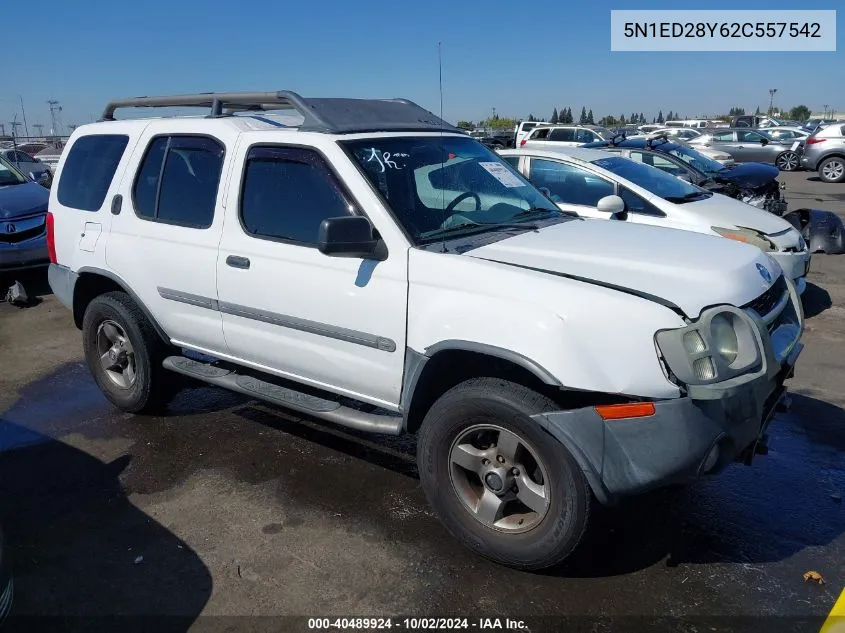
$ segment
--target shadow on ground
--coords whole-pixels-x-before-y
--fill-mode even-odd
[[[28,444],[0,452],[0,517],[5,531],[16,584],[13,610],[4,632],[45,630],[90,632],[124,630],[187,631],[210,597],[213,582],[209,571],[192,548],[129,502],[118,479],[132,458],[127,454],[106,464],[82,451],[0,419],[0,435],[25,439]],[[137,616],[147,616],[143,627]]]
[[[804,309],[805,317],[810,318],[817,316],[826,310],[832,307],[832,300],[827,290],[813,283],[808,282],[804,293],[801,298]]]

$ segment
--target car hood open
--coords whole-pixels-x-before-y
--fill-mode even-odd
[[[755,189],[764,186],[777,179],[780,173],[777,167],[767,164],[750,162],[748,163],[739,163],[732,167],[727,168],[719,172],[713,179],[717,182],[730,183],[744,189]]]
[[[755,247],[726,239],[687,231],[601,220],[580,220],[549,226],[537,231],[524,233],[468,251],[466,255],[602,285],[638,295],[681,310],[687,317],[696,318],[705,307],[718,304],[743,305],[762,294],[770,285],[760,267],[774,280],[782,273],[778,264]]]
[[[0,186],[0,219],[14,219],[34,214],[40,212],[46,212],[49,199],[49,191],[37,183],[28,182],[23,184],[4,186]]]

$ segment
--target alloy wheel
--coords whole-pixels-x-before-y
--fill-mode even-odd
[[[98,327],[96,338],[97,350],[100,357],[100,362],[105,374],[113,384],[123,389],[129,389],[135,382],[137,375],[134,349],[125,331],[119,324],[112,320],[104,320]]]

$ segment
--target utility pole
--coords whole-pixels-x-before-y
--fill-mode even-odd
[[[774,96],[778,89],[769,89],[770,97],[770,103],[769,110],[768,114],[771,115],[773,111],[773,100]]]
[[[19,95],[20,102],[23,121],[26,136],[29,137],[29,134],[27,122],[22,95]]]
[[[38,136],[41,137],[43,136],[43,133],[42,133],[44,125],[39,123],[35,123],[33,127],[37,132]]]
[[[60,135],[60,128],[61,122],[60,115],[62,108],[59,101],[51,99],[47,101],[50,110],[51,120],[51,135],[54,136]]]
[[[828,105],[826,103],[824,106],[824,111],[823,118],[827,118],[828,109]]]
[[[5,125],[4,123],[0,123],[0,136],[5,136],[6,134],[5,129]]]

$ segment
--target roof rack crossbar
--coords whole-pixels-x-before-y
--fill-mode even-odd
[[[325,98],[306,99],[291,90],[270,92],[205,93],[169,96],[146,96],[115,100],[107,103],[100,121],[115,121],[115,111],[122,108],[149,107],[153,108],[184,107],[208,108],[210,118],[230,116],[236,112],[269,111],[291,109],[304,118],[298,129],[305,131],[315,131],[339,134],[378,130],[391,131],[441,131],[454,132],[461,131],[408,99],[359,99]]]

